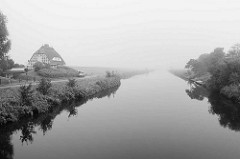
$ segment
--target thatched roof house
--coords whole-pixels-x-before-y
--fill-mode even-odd
[[[41,49],[39,49],[34,53],[29,61],[29,66],[33,66],[36,62],[41,62],[45,64],[50,64],[48,65],[54,66],[65,65],[65,63],[62,57],[56,52],[54,48],[51,47],[47,44],[44,45],[39,48]]]

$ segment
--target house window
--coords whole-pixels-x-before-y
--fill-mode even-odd
[[[58,57],[55,57],[51,60],[56,61],[62,61],[62,59]]]

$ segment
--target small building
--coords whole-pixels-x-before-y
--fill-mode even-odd
[[[56,52],[54,48],[51,47],[47,44],[44,45],[39,48],[32,56],[28,63],[28,65],[29,69],[33,68],[33,66],[36,62],[40,62],[44,64],[48,64],[52,67],[56,67],[60,65],[65,65],[65,63],[62,57]]]

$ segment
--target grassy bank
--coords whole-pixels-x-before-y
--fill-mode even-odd
[[[69,86],[67,82],[53,83],[49,92],[45,95],[44,95],[35,89],[39,86],[32,86],[29,91],[27,87],[23,88],[26,93],[20,93],[20,88],[12,88],[0,89],[0,122],[1,125],[11,122],[16,122],[24,118],[28,117],[37,116],[35,115],[46,113],[60,106],[65,104],[69,104],[73,102],[94,97],[97,94],[103,91],[105,91],[111,88],[118,87],[120,84],[120,77],[114,76],[116,77],[111,77],[97,76],[99,77],[94,77],[77,81],[73,86]],[[29,93],[32,96],[28,96]]]
[[[173,70],[170,70],[168,71],[175,75],[185,80],[189,80],[196,81],[204,85],[206,85],[208,80],[212,77],[211,76],[209,73],[207,73],[199,75],[195,75],[187,70],[183,69],[177,69]]]
[[[154,70],[146,69],[137,69],[123,68],[119,68],[103,67],[85,67],[75,66],[70,67],[76,70],[79,70],[83,72],[87,75],[97,75],[104,76],[108,70],[108,72],[114,72],[120,76],[122,80],[123,79],[129,78],[135,75],[147,73],[152,71]]]

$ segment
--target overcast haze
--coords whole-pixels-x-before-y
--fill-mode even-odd
[[[41,45],[47,43],[55,49],[61,55],[68,65],[90,66],[133,67],[183,67],[186,62],[191,58],[195,58],[201,54],[210,52],[216,47],[220,46],[228,50],[230,46],[240,41],[240,1],[234,0],[164,0],[20,0],[0,0],[0,10],[8,17],[8,28],[12,42],[11,56],[16,62],[26,64],[34,52],[41,47]]]

